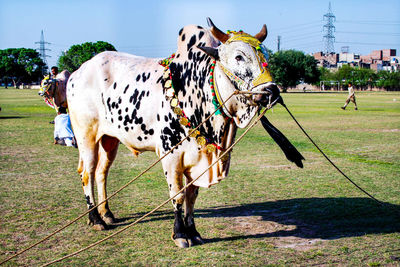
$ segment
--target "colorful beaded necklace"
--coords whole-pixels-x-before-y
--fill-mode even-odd
[[[213,143],[204,136],[199,130],[195,130],[196,126],[193,125],[189,120],[182,108],[178,107],[180,103],[174,88],[172,81],[172,75],[169,67],[171,63],[175,56],[173,53],[171,56],[158,62],[159,64],[165,67],[164,72],[163,78],[165,79],[164,87],[164,91],[166,98],[170,103],[171,107],[173,111],[177,116],[181,125],[191,129],[189,131],[189,136],[194,138],[199,146],[205,147],[207,152],[210,153],[214,152],[216,149],[223,150],[219,145]],[[211,65],[210,78],[209,80],[212,92],[213,97],[212,101],[216,109],[221,105],[218,103],[214,89],[214,79],[213,77],[215,65],[215,60]],[[220,110],[217,110],[216,114],[221,114]]]

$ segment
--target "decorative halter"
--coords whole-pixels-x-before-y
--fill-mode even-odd
[[[195,138],[196,142],[200,147],[204,147],[208,153],[213,153],[217,149],[223,151],[222,147],[212,142],[212,140],[207,139],[199,130],[195,130],[196,126],[191,123],[182,108],[179,107],[179,100],[172,82],[172,75],[169,66],[174,58],[176,54],[172,54],[170,57],[159,61],[159,64],[165,67],[163,77],[165,81],[164,86],[164,93],[167,99],[170,103],[171,107],[173,111],[177,116],[181,125],[189,128],[189,133],[190,137]],[[213,81],[213,73],[215,65],[215,61],[211,66],[210,79],[210,84],[212,85]],[[213,102],[214,105],[217,109],[217,102],[215,98],[215,94],[212,86],[211,87],[213,96],[214,97]],[[223,157],[222,161],[226,161],[227,157]]]
[[[228,31],[228,34],[233,34],[224,44],[229,44],[233,42],[237,42],[240,41],[249,44],[253,48],[257,58],[260,68],[261,72],[258,77],[253,80],[250,84],[235,75],[227,68],[220,63],[223,69],[226,74],[231,80],[236,82],[241,90],[250,90],[262,84],[267,83],[272,81],[272,78],[268,69],[268,54],[266,49],[258,39],[242,31],[237,32],[233,31]]]
[[[272,78],[268,69],[268,53],[266,49],[258,39],[240,30],[239,32],[233,31],[227,31],[227,33],[233,35],[223,44],[227,44],[240,41],[249,44],[253,48],[260,67],[261,73],[250,84],[237,76],[219,61],[218,62],[219,65],[228,78],[237,85],[238,88],[242,91],[249,91],[258,86],[272,81]],[[217,85],[214,81],[214,84],[211,84],[214,89],[218,105],[214,105],[217,107],[222,106],[223,113],[227,115],[230,119],[233,117],[225,107],[226,106],[222,105],[223,101],[220,94]]]
[[[45,76],[41,83],[41,86],[39,91],[38,94],[43,97],[45,102],[49,107],[54,108],[55,108],[55,106],[53,102],[52,104],[51,97],[48,91],[52,84],[55,83],[55,91],[58,86],[58,81],[55,79],[50,79],[50,76],[48,75],[46,76]]]

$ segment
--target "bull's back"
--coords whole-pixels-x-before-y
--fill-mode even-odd
[[[98,138],[105,134],[115,136],[128,146],[143,148],[145,151],[155,144],[150,136],[146,136],[146,144],[143,134],[155,133],[154,127],[150,126],[156,117],[156,112],[162,98],[162,88],[158,78],[162,76],[163,67],[158,64],[156,59],[149,59],[116,52],[103,52],[85,63],[71,75],[67,87],[67,94],[71,120],[75,131],[83,131],[76,135],[87,135],[89,129]],[[142,140],[136,140],[140,134]],[[145,111],[150,108],[154,112]]]

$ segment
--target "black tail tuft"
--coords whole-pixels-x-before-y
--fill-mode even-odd
[[[298,167],[303,168],[303,165],[302,160],[305,160],[303,156],[300,153],[290,142],[278,129],[273,126],[265,116],[264,115],[261,119],[261,123],[265,129],[282,150],[288,160],[295,163]]]

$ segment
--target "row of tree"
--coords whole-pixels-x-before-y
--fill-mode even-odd
[[[285,90],[289,88],[294,87],[301,83],[305,83],[320,86],[321,81],[328,85],[334,84],[336,88],[346,88],[348,83],[352,83],[356,88],[364,90],[371,89],[374,87],[383,88],[387,90],[400,90],[400,72],[390,72],[382,70],[377,72],[371,69],[366,69],[344,65],[335,72],[323,67],[318,68],[315,60],[311,55],[306,55],[302,52],[293,50],[288,50],[272,54],[270,61],[270,66],[271,72],[276,82]]]
[[[41,58],[39,53],[35,49],[19,48],[8,48],[10,49],[0,50],[0,83],[4,84],[6,88],[10,82],[15,87],[22,83],[28,84],[40,82],[43,78],[44,73],[48,72],[48,68]],[[65,69],[71,72],[71,73],[79,68],[83,63],[99,53],[105,51],[116,51],[114,46],[106,42],[100,41],[95,43],[87,42],[80,45],[74,45],[67,51],[62,53],[58,60],[58,65],[59,69],[63,70]]]
[[[39,81],[43,78],[42,74],[47,67],[36,50],[32,49],[20,48],[8,48],[10,49],[0,50],[0,78],[7,88],[7,84],[12,82],[15,88],[19,83],[29,83],[33,81]]]
[[[357,88],[363,90],[371,89],[373,87],[383,88],[387,90],[400,90],[400,72],[390,72],[382,70],[377,72],[371,69],[357,68],[346,65],[344,65],[336,71],[332,72],[324,68],[320,68],[321,75],[320,76],[320,80],[323,81],[334,82],[339,85],[339,87],[343,86],[350,82]]]
[[[400,90],[400,72],[392,72],[382,71],[376,72],[370,69],[366,69],[356,68],[345,65],[336,71],[331,71],[325,68],[318,68],[316,61],[313,56],[307,55],[300,51],[292,50],[288,50],[271,53],[269,64],[271,72],[276,82],[285,90],[289,88],[294,87],[301,83],[320,85],[320,81],[324,81],[327,84],[335,84],[341,87],[350,82],[359,88],[364,89],[375,87],[380,87],[389,90]],[[39,53],[33,49],[19,48],[9,48],[11,49],[0,50],[0,79],[5,83],[12,80],[15,86],[21,82],[25,83],[36,82],[43,78],[43,72],[47,70],[47,67],[40,57]],[[67,69],[71,73],[80,67],[83,63],[99,53],[105,51],[116,51],[114,46],[106,42],[100,41],[95,43],[87,42],[80,45],[74,45],[67,51],[62,53],[58,60],[58,66],[60,70]]]

